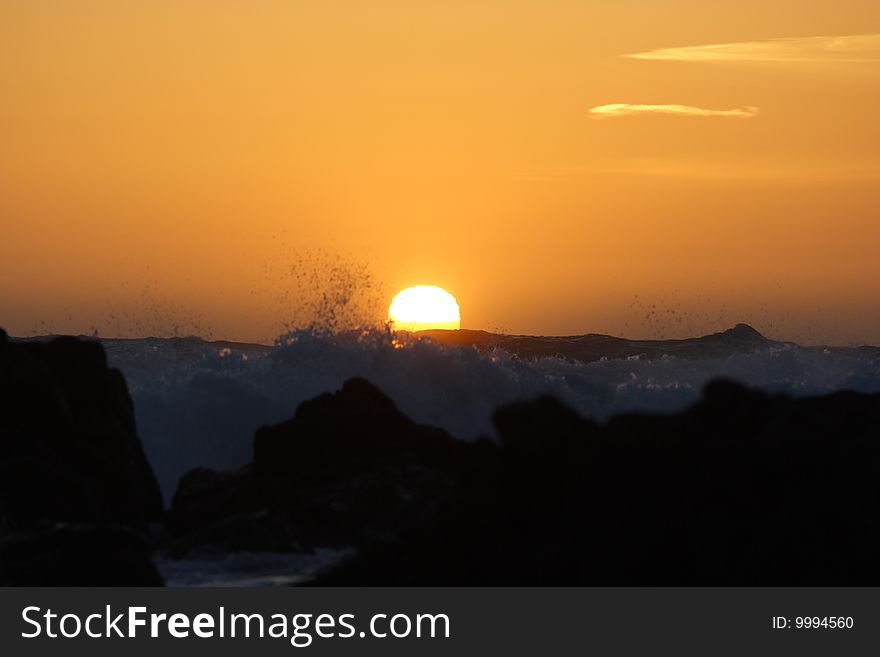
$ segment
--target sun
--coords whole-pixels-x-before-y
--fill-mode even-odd
[[[419,285],[402,290],[393,299],[389,307],[388,320],[395,330],[417,331],[432,329],[456,330],[460,328],[460,311],[459,306],[454,296],[440,287]]]

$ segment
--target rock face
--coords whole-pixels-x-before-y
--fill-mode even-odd
[[[466,444],[454,440],[443,430],[417,424],[399,412],[390,398],[364,379],[350,379],[337,393],[326,393],[301,404],[292,419],[275,426],[261,428],[256,432],[254,444],[254,467],[258,475],[271,475],[295,478],[299,481],[342,481],[383,468],[404,467],[452,467],[468,449]]]
[[[132,404],[122,374],[108,367],[102,346],[94,342],[64,337],[45,342],[14,343],[0,330],[0,556],[0,578],[10,583],[67,582],[78,579],[85,584],[114,581],[113,572],[120,574],[120,583],[159,583],[150,563],[146,537],[149,523],[160,519],[162,512],[161,494],[136,432]],[[44,558],[40,556],[85,553],[90,548],[95,552],[90,562],[97,570],[78,569],[69,559]],[[121,563],[138,563],[136,578],[125,576]]]
[[[0,548],[3,584],[15,586],[160,586],[162,581],[152,562],[152,544],[149,536],[122,525],[99,523],[69,525],[61,523],[40,529],[15,534],[6,538]]]
[[[171,514],[175,536],[165,550],[177,556],[248,549],[304,551],[316,546],[354,545],[359,555],[321,578],[323,584],[430,585],[495,584],[866,584],[880,582],[880,517],[875,513],[880,499],[880,395],[839,394],[799,400],[759,393],[723,380],[708,385],[703,400],[679,415],[623,415],[602,426],[584,419],[550,397],[501,407],[494,418],[500,442],[468,444],[407,420],[382,393],[364,380],[353,380],[340,391],[304,403],[290,421],[257,432],[254,466],[230,475],[196,470],[182,480]]]
[[[167,555],[199,557],[243,549],[273,551],[307,551],[315,547],[385,544],[433,514],[467,473],[483,462],[481,455],[495,451],[489,444],[460,442],[441,430],[416,424],[397,410],[390,399],[364,379],[352,379],[337,393],[321,395],[300,405],[292,420],[257,430],[254,447],[254,465],[233,473],[219,473],[204,469],[193,470],[181,480],[168,518],[175,537],[163,547]]]
[[[699,403],[676,415],[623,415],[600,426],[550,398],[514,403],[495,412],[498,441],[465,442],[406,418],[386,395],[364,379],[349,380],[341,389],[303,403],[290,420],[256,431],[253,464],[234,473],[192,469],[181,481],[169,512],[163,514],[159,490],[137,435],[131,401],[121,374],[108,367],[102,347],[94,342],[69,338],[24,343],[11,341],[0,330],[0,584],[145,585],[161,583],[151,559],[150,523],[165,521],[168,532],[160,547],[166,558],[223,556],[238,552],[301,553],[324,547],[354,548],[355,556],[318,579],[322,584],[437,585],[490,584],[863,585],[880,583],[880,394],[839,393],[802,400],[763,394],[723,380],[710,383]],[[741,327],[722,341],[756,345],[764,339]]]

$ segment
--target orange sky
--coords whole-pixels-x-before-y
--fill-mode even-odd
[[[444,286],[459,298],[463,327],[545,334],[607,332],[636,337],[686,336],[746,321],[774,337],[813,343],[880,343],[880,8],[876,0],[800,1],[504,0],[493,1],[231,0],[5,0],[0,7],[0,324],[14,334],[98,330],[104,335],[182,332],[238,339],[270,340],[288,320],[313,271],[368,268],[379,315],[395,290],[418,283]]]

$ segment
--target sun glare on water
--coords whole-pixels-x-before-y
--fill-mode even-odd
[[[400,291],[393,299],[389,307],[388,319],[395,330],[417,331],[431,329],[443,329],[456,330],[460,328],[460,310],[455,298],[448,292],[436,286],[415,286]]]

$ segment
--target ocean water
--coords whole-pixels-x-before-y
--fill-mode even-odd
[[[333,567],[354,554],[352,549],[333,549],[323,548],[308,554],[239,552],[213,558],[195,559],[167,559],[159,556],[155,562],[167,586],[174,587],[212,586],[235,587],[264,587],[297,585],[308,581],[323,571]]]
[[[422,423],[438,426],[464,440],[493,435],[491,413],[502,403],[552,394],[585,415],[601,421],[623,411],[674,412],[697,400],[706,381],[724,376],[758,388],[803,396],[847,389],[869,392],[880,391],[880,360],[861,350],[827,350],[776,344],[761,352],[698,360],[665,357],[653,360],[635,357],[579,363],[553,357],[525,361],[498,349],[483,354],[471,347],[442,346],[428,339],[402,339],[387,331],[372,329],[341,333],[307,330],[290,332],[271,346],[208,343],[197,338],[118,340],[103,340],[111,365],[124,371],[134,401],[139,432],[166,499],[170,500],[181,474],[196,466],[230,470],[251,462],[253,433],[258,427],[291,417],[299,403],[323,392],[338,389],[347,378],[364,376],[385,391],[405,414]]]

